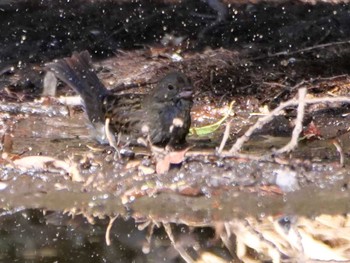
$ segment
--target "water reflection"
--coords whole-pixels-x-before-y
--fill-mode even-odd
[[[73,217],[60,213],[52,212],[46,213],[39,210],[25,210],[11,214],[7,214],[1,217],[0,231],[1,235],[0,248],[0,262],[99,262],[184,262],[178,252],[172,245],[163,228],[155,228],[150,238],[147,228],[140,231],[133,219],[125,220],[121,218],[117,218],[113,225],[110,233],[111,245],[107,247],[105,237],[108,219],[95,219],[94,225],[81,215]],[[181,243],[188,245],[198,245],[198,241],[188,234],[190,230],[187,226],[177,226],[173,233]],[[202,236],[202,240],[207,240],[213,238],[214,234],[213,230],[209,228],[193,231]],[[148,254],[144,252],[149,249]]]
[[[105,240],[105,235],[107,220],[97,220],[95,225],[90,224],[86,219],[81,216],[77,216],[72,218],[59,213],[51,213],[45,216],[42,211],[34,210],[26,210],[1,217],[1,226],[0,257],[3,262],[69,262],[146,262],[148,257],[152,257],[152,250],[149,255],[143,254],[140,250],[144,240],[144,231],[140,231],[136,229],[133,220],[125,221],[121,219],[114,223],[113,231],[111,233],[111,238],[112,242],[111,246],[107,246]]]

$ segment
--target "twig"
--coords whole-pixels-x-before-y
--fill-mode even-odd
[[[261,83],[261,84],[269,86],[277,86],[282,88],[286,88],[288,86],[277,82],[267,82],[265,81]]]
[[[237,139],[235,143],[228,152],[226,156],[236,156],[238,151],[240,150],[245,142],[248,141],[251,136],[256,130],[261,129],[264,125],[272,120],[274,116],[278,115],[280,111],[287,107],[292,106],[296,106],[299,104],[299,100],[295,99],[292,99],[282,103],[276,108],[267,115],[261,118],[252,126],[246,131],[244,135]],[[350,97],[322,97],[320,98],[305,99],[305,104],[330,103],[350,103]]]
[[[229,137],[231,125],[231,121],[228,121],[226,124],[225,130],[223,136],[223,137],[218,150],[217,151],[218,154],[220,155],[222,153],[223,149],[224,148]]]
[[[111,218],[110,219],[109,223],[107,227],[105,235],[105,239],[107,246],[110,246],[111,244],[110,236],[110,232],[114,222],[118,216],[118,215]]]
[[[252,59],[253,60],[258,60],[266,58],[282,56],[292,55],[304,52],[309,51],[316,49],[324,48],[326,47],[339,45],[350,44],[350,40],[346,41],[344,41],[334,42],[316,45],[314,46],[308,47],[301,49],[289,52],[290,51],[284,51],[266,55],[257,57]]]
[[[280,105],[267,115],[261,118],[252,126],[246,131],[244,135],[237,139],[236,143],[233,145],[229,152],[230,154],[234,154],[238,152],[246,141],[248,141],[251,136],[256,130],[261,129],[264,125],[272,120],[274,116],[277,116],[281,110],[287,107],[294,105],[297,101],[294,99],[292,99],[288,101],[280,104]],[[294,86],[294,88],[298,88],[302,86],[306,82],[302,81],[301,82]]]
[[[229,151],[230,154],[236,154],[242,147],[245,142],[248,141],[251,136],[256,130],[261,129],[264,125],[272,120],[274,116],[277,116],[280,111],[285,108],[289,106],[292,106],[296,104],[296,101],[293,99],[286,102],[280,104],[280,106],[276,108],[269,114],[261,118],[252,126],[244,133],[244,135],[237,139],[237,140],[234,145],[233,145]]]
[[[346,41],[341,41],[328,43],[316,45],[314,46],[308,47],[301,49],[290,52],[287,51],[275,53],[268,56],[272,56],[287,55],[291,55],[304,52],[307,51],[311,51],[311,50],[323,48],[331,46],[347,44],[350,44],[350,40]]]
[[[229,157],[233,158],[249,160],[254,161],[263,161],[272,162],[275,160],[270,156],[272,155],[268,155],[260,156],[252,154],[248,154],[238,153],[239,152],[232,153],[229,151],[224,151],[219,155],[222,157]]]
[[[318,98],[306,99],[305,102],[307,104],[327,103],[350,103],[350,97],[338,96],[340,97],[322,97]],[[298,101],[294,100],[294,105],[297,105]]]
[[[307,92],[307,88],[302,88],[298,90],[298,98],[299,104],[297,110],[297,116],[295,126],[292,133],[292,137],[289,143],[283,147],[275,151],[274,154],[279,154],[292,151],[293,149],[297,147],[300,133],[302,132],[304,115],[305,113],[305,104],[306,106],[305,100]]]
[[[315,81],[333,81],[339,79],[344,79],[344,78],[346,79],[350,76],[347,74],[340,74],[342,75],[338,75],[330,77],[320,77],[315,79]]]

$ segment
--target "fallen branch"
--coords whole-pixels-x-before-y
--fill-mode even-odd
[[[243,144],[249,140],[253,133],[262,128],[266,124],[272,120],[273,118],[279,114],[279,112],[288,107],[293,106],[298,106],[300,102],[299,103],[299,99],[292,99],[282,103],[276,108],[267,115],[261,118],[252,126],[246,131],[244,135],[237,139],[237,140],[228,152],[223,155],[228,156],[237,156],[243,145]],[[326,103],[350,103],[350,97],[323,97],[319,98],[305,99],[304,101],[305,105],[309,104]]]
[[[350,44],[350,40],[346,41],[344,41],[334,42],[316,45],[293,51],[283,51],[271,54],[261,56],[251,59],[253,60],[257,60],[269,58],[274,57],[292,55],[297,54],[305,52],[328,47],[333,46],[341,45]]]
[[[298,144],[298,143],[301,131],[302,133],[304,115],[305,113],[305,100],[307,92],[307,88],[302,88],[298,90],[298,99],[299,103],[297,111],[297,116],[295,126],[292,133],[292,137],[289,143],[283,147],[275,151],[274,154],[280,154],[285,152],[289,152],[296,148]]]
[[[221,154],[227,141],[228,140],[231,126],[231,121],[228,121],[226,125],[222,140],[220,144],[219,149],[217,151],[218,154]]]

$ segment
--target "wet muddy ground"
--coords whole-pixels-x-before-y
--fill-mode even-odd
[[[309,4],[297,2],[244,4],[224,3],[214,7],[204,1],[162,2],[153,1],[117,2],[113,1],[89,2],[83,1],[69,2],[9,1],[0,5],[0,29],[2,40],[0,44],[0,91],[1,179],[0,183],[2,216],[0,228],[5,237],[0,244],[0,258],[4,260],[79,262],[183,262],[276,262],[346,261],[350,259],[348,230],[349,192],[350,109],[347,97],[350,87],[350,8],[348,4]],[[159,162],[148,148],[134,147],[135,156],[118,158],[113,148],[95,141],[77,97],[70,88],[59,82],[54,96],[46,96],[43,81],[45,75],[44,64],[82,50],[89,50],[99,77],[106,86],[117,91],[147,93],[161,76],[174,69],[182,71],[191,78],[195,88],[194,105],[191,115],[193,127],[201,127],[215,123],[226,116],[220,127],[202,137],[199,132],[188,136],[189,148],[180,164],[173,164],[163,173],[156,172]],[[277,151],[290,141],[300,113],[297,109],[302,87],[307,92],[301,133],[298,137],[298,145],[285,152]],[[247,137],[249,128],[266,116],[272,117]],[[275,114],[271,112],[285,102],[293,99],[297,102]],[[240,137],[248,139],[236,152],[232,148]],[[225,133],[228,139],[223,150],[218,150]],[[138,86],[125,91],[125,86],[130,84]]]

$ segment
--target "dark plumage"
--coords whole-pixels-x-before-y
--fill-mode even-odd
[[[89,53],[85,51],[80,53],[75,53],[69,58],[61,59],[47,65],[48,70],[54,72],[56,76],[71,87],[80,94],[84,102],[84,107],[89,119],[100,135],[96,138],[101,142],[105,141],[104,126],[106,118],[110,119],[110,130],[116,134],[122,133],[124,139],[133,143],[140,137],[149,138],[152,144],[160,146],[183,144],[188,133],[191,122],[190,111],[193,103],[192,98],[192,86],[189,80],[183,73],[177,72],[173,72],[168,74],[160,80],[157,86],[147,95],[143,96],[132,94],[117,95],[110,93],[100,81],[91,66]]]

